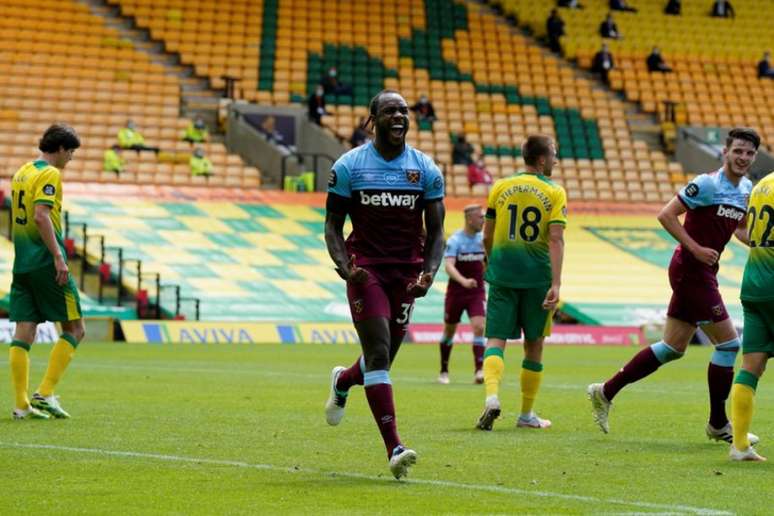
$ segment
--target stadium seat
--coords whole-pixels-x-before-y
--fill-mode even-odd
[[[158,178],[155,169],[161,166],[147,152],[137,156],[130,152],[124,153],[129,171],[120,177],[102,174],[102,152],[115,142],[118,131],[131,117],[150,144],[160,146],[162,150],[175,149],[183,128],[191,121],[180,118],[180,82],[161,66],[151,62],[147,55],[133,48],[131,43],[121,39],[117,31],[106,26],[101,18],[90,13],[87,5],[68,0],[57,0],[43,4],[22,0],[2,0],[4,15],[0,20],[0,113],[7,111],[15,114],[6,124],[0,124],[0,139],[17,144],[0,158],[0,175],[7,177],[21,165],[20,161],[36,156],[35,145],[45,127],[56,121],[64,121],[75,127],[82,138],[82,147],[68,168],[72,173],[69,180],[134,182],[151,174]],[[244,186],[260,186],[260,174],[246,173],[247,167],[243,166]],[[214,153],[226,154],[222,143],[211,144]],[[27,27],[31,16],[41,24],[33,30]],[[151,161],[154,170],[144,169],[138,176],[140,166]]]
[[[774,14],[774,3],[751,0],[737,0],[733,1],[735,18],[710,18],[708,4],[700,2],[685,2],[680,16],[663,15],[664,2],[660,0],[638,0],[638,13],[616,12],[614,17],[622,35],[621,39],[607,41],[616,63],[610,75],[610,88],[623,92],[628,100],[641,103],[643,110],[665,117],[667,102],[677,105],[678,123],[713,127],[750,126],[760,131],[765,143],[774,141],[771,98],[774,91],[774,81],[758,78],[756,64],[774,40],[774,31],[768,21]],[[592,57],[600,48],[602,41],[596,30],[608,11],[607,2],[584,2],[585,9],[560,9],[566,32],[561,41],[564,57],[575,60],[584,68],[590,67]],[[539,36],[545,35],[545,22],[554,4],[533,2],[529,0],[495,0],[490,2],[515,17]],[[649,73],[646,66],[646,57],[656,45],[674,73]],[[745,98],[753,102],[739,101]]]

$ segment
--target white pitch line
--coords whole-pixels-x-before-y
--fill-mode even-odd
[[[318,380],[324,383],[329,381],[329,372],[323,373],[303,373],[291,371],[272,371],[257,369],[235,368],[231,369],[199,367],[171,367],[148,365],[109,364],[86,361],[73,361],[71,367],[75,369],[103,369],[148,372],[148,371],[173,373],[218,374],[234,375],[238,374],[273,377],[291,377]],[[667,388],[648,386],[638,386],[637,389],[652,394],[668,394],[705,392],[705,386],[697,383],[695,387]],[[564,384],[547,382],[542,384],[543,389],[574,391],[585,397],[586,384]],[[399,383],[430,385],[436,383],[434,376],[423,377],[405,376],[398,373],[392,377]],[[456,383],[451,386],[467,386],[473,384],[463,383]],[[0,360],[0,366],[7,365],[7,360]],[[507,385],[517,380],[503,382]]]
[[[335,476],[340,477],[366,480],[383,483],[391,482],[377,476],[362,474],[327,471],[247,462],[129,451],[112,450],[29,443],[0,442],[0,447],[45,450],[79,453],[87,453],[112,457],[152,459],[163,461],[187,463],[202,465],[203,464],[279,472]],[[735,513],[721,510],[699,507],[602,498],[545,491],[533,491],[509,487],[477,484],[471,484],[440,480],[418,479],[409,479],[402,482],[409,484],[441,487],[502,494],[531,496],[558,499],[593,504],[596,508],[601,503],[664,510],[673,513],[678,512],[705,515],[730,515]]]

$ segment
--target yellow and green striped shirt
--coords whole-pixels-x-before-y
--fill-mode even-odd
[[[62,255],[66,256],[63,243],[61,223],[62,189],[60,171],[43,160],[36,160],[25,164],[12,177],[12,230],[15,253],[13,273],[22,273],[38,269],[53,263],[53,257],[43,241],[34,219],[35,205],[45,204],[51,207],[50,217]]]
[[[741,290],[741,299],[747,301],[770,301],[774,299],[774,173],[770,173],[759,182],[752,190],[749,201],[747,222],[751,248],[745,267]]]
[[[497,181],[490,192],[486,217],[495,223],[493,242],[485,278],[489,283],[509,288],[527,288],[551,285],[552,277],[548,242],[550,224],[567,224],[566,194],[563,188],[541,174],[521,173]]]

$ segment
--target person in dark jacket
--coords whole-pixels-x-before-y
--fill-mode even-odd
[[[595,55],[592,62],[591,71],[599,74],[601,79],[607,84],[609,84],[609,73],[614,67],[614,62],[612,54],[610,52],[607,44],[603,43],[602,47]]]
[[[432,104],[426,95],[421,95],[418,101],[410,107],[410,110],[415,113],[417,122],[427,121],[431,123],[436,120],[436,115]]]
[[[620,39],[621,36],[617,26],[613,19],[612,14],[609,12],[606,18],[600,25],[599,29],[599,33],[603,38],[616,39]]]
[[[647,58],[647,65],[649,72],[655,72],[668,73],[673,71],[669,66],[667,66],[662,56],[658,47],[653,47],[651,54]]]
[[[322,116],[326,114],[324,93],[324,89],[322,85],[318,85],[315,90],[308,99],[308,116],[310,120],[318,125],[322,125],[321,120]]]
[[[557,9],[552,9],[550,16],[547,18],[546,23],[547,34],[549,46],[552,51],[557,53],[561,52],[560,37],[565,35],[565,28],[564,30],[565,23],[559,15]]]
[[[558,0],[557,3],[557,7],[561,7],[575,9],[583,9],[583,6],[577,1],[579,0]]]
[[[757,65],[758,69],[758,78],[774,78],[774,69],[771,68],[770,63],[770,52],[765,52],[761,60]]]
[[[714,17],[735,18],[735,13],[734,9],[729,0],[716,0],[713,4],[711,12],[711,16]]]
[[[474,149],[472,145],[466,140],[465,135],[460,134],[457,139],[453,147],[452,158],[453,164],[458,165],[458,164],[469,165],[474,162],[472,155],[473,155]]]
[[[665,5],[664,13],[668,15],[674,15],[676,16],[681,14],[681,0],[669,0],[666,6]]]
[[[637,12],[637,9],[631,6],[624,0],[609,0],[609,8],[612,10],[618,11],[633,12]]]

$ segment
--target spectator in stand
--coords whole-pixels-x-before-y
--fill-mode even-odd
[[[367,121],[365,118],[361,118],[359,123],[354,129],[350,139],[350,143],[353,148],[358,147],[366,143],[370,139],[370,135],[366,128]]]
[[[190,123],[186,129],[182,139],[192,144],[203,143],[209,140],[209,133],[205,123],[201,117],[197,117],[194,121]]]
[[[669,66],[667,66],[663,58],[660,53],[660,49],[657,47],[653,47],[651,54],[648,56],[646,61],[649,72],[655,72],[668,73],[673,71]]]
[[[468,143],[464,134],[460,134],[457,139],[453,147],[452,160],[454,165],[469,165],[473,163],[473,159],[472,157],[474,150],[473,146],[469,142]]]
[[[613,57],[609,50],[607,43],[603,43],[601,49],[595,55],[593,59],[591,71],[600,74],[600,77],[605,84],[609,84],[609,73],[614,67],[614,62]]]
[[[131,120],[128,120],[125,127],[119,130],[117,138],[118,138],[118,145],[123,149],[128,149],[135,150],[138,154],[142,151],[151,151],[157,154],[159,153],[159,148],[145,145],[145,140],[141,133],[137,131],[135,123]]]
[[[715,0],[712,7],[711,14],[712,17],[735,18],[735,11],[729,0]]]
[[[103,171],[108,172],[113,172],[117,175],[125,171],[126,167],[125,161],[121,155],[122,148],[118,144],[114,144],[113,146],[105,151],[103,157]]]
[[[197,147],[189,160],[190,169],[193,176],[203,176],[207,177],[213,174],[213,166],[210,160],[205,156],[204,151],[201,147]]]
[[[637,12],[637,9],[627,4],[626,0],[609,0],[609,9],[617,11],[632,12]]]
[[[669,0],[666,6],[665,5],[664,13],[668,15],[681,15],[681,0]]]
[[[321,118],[326,114],[324,94],[325,94],[323,85],[318,85],[313,94],[311,94],[308,100],[308,116],[310,120],[318,125],[322,126]]]
[[[599,27],[599,32],[602,38],[616,39],[620,39],[621,37],[617,26],[612,17],[612,13],[608,13],[606,19],[601,23]]]
[[[553,52],[559,53],[561,52],[560,37],[565,35],[565,28],[564,30],[565,23],[559,15],[557,9],[553,9],[546,21],[546,27],[549,46]]]
[[[323,87],[325,95],[352,95],[352,86],[341,82],[337,79],[337,70],[335,67],[331,67],[325,75],[321,79],[320,83]]]
[[[427,96],[423,94],[415,104],[410,107],[410,110],[415,113],[417,123],[426,122],[433,123],[436,119],[434,108]]]
[[[557,6],[560,7],[575,9],[581,9],[584,7],[576,0],[558,0],[557,2]]]
[[[480,158],[468,166],[468,182],[471,187],[476,184],[480,184],[491,185],[493,182],[493,178],[486,168],[483,159]]]
[[[770,65],[770,53],[768,51],[764,53],[762,58],[757,65],[758,69],[758,78],[774,78],[774,72]]]

